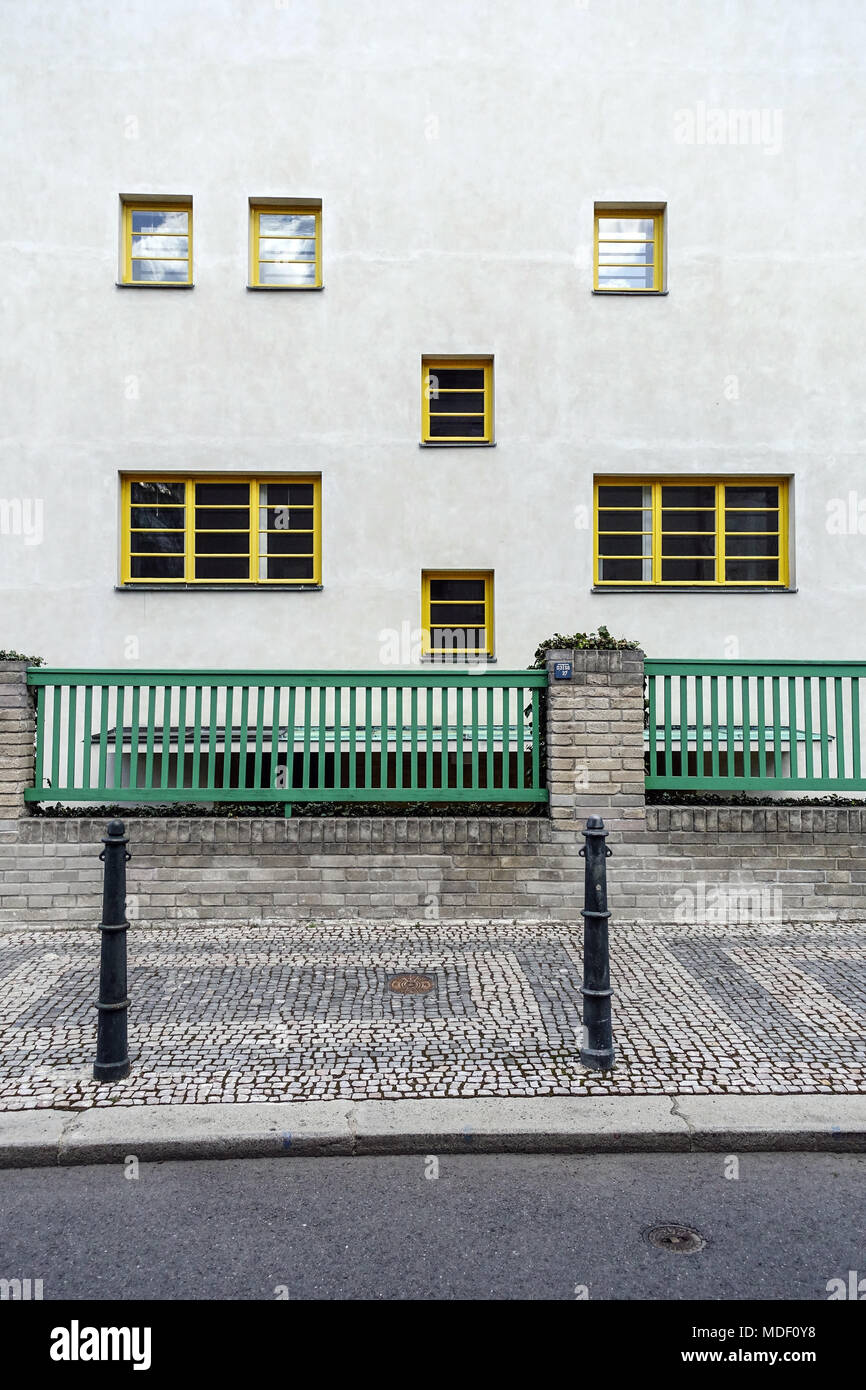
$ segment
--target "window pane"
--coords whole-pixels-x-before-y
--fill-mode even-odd
[[[283,507],[290,503],[298,506],[313,505],[314,499],[314,489],[313,484],[301,483],[277,483],[269,482],[260,486],[260,498],[262,502],[272,507]]]
[[[132,241],[132,256],[136,258],[146,258],[150,257],[161,258],[171,257],[188,258],[188,237],[154,236],[133,236]]]
[[[455,600],[464,602],[471,601],[483,601],[485,597],[485,580],[481,578],[466,579],[462,578],[439,578],[430,580],[430,596],[433,601]]]
[[[430,432],[431,438],[465,437],[473,439],[484,437],[485,423],[483,416],[442,416],[430,414]]]
[[[245,483],[195,483],[195,500],[197,505],[221,505],[247,506],[249,501],[249,485]]]
[[[715,508],[715,488],[711,486],[662,486],[662,506],[672,508]]]
[[[604,556],[639,556],[651,553],[651,536],[636,535],[604,535],[599,537],[599,553]]]
[[[195,548],[197,553],[210,555],[223,554],[249,554],[249,532],[216,533],[208,532],[197,532],[195,538]]]
[[[777,556],[779,548],[779,535],[763,535],[735,534],[726,536],[725,547],[728,556]]]
[[[195,559],[195,579],[229,580],[242,579],[249,579],[249,561],[245,559],[235,559],[228,557],[206,557]]]
[[[614,217],[599,215],[598,220],[598,234],[600,239],[611,237],[621,237],[627,239],[631,237],[648,238],[654,236],[654,219],[650,217]]]
[[[779,576],[779,563],[777,559],[768,559],[764,560],[755,559],[751,560],[742,560],[728,561],[726,565],[726,578],[730,581],[734,581],[762,583],[778,582]]]
[[[651,488],[641,485],[628,485],[624,486],[604,485],[598,487],[598,499],[600,507],[630,507],[639,508],[643,506],[649,506],[651,498]]]
[[[715,561],[711,559],[707,560],[697,559],[662,559],[662,580],[672,582],[713,582],[715,578]]]
[[[262,261],[294,261],[315,259],[316,249],[315,240],[299,238],[279,238],[273,237],[260,239],[259,255]]]
[[[278,236],[289,237],[315,237],[315,214],[266,213],[262,212],[259,218],[259,231],[260,237]]]
[[[188,221],[189,215],[187,210],[153,210],[137,210],[131,213],[133,235],[153,233],[175,233],[184,235],[188,233]]]
[[[269,557],[267,561],[267,578],[273,580],[313,580],[313,559],[295,558],[277,558]]]
[[[147,556],[131,556],[130,571],[132,579],[184,579],[184,556],[145,555]]]
[[[714,510],[677,511],[663,510],[662,515],[662,532],[714,532],[716,521]]]
[[[178,553],[183,554],[184,550],[185,537],[184,532],[175,532],[157,531],[151,532],[143,531],[141,532],[132,532],[130,536],[130,551],[136,553]]]
[[[471,413],[484,412],[484,392],[449,392],[439,389],[435,397],[431,395],[430,402],[431,412],[442,413],[455,413],[466,412]]]
[[[431,399],[436,386],[440,389],[475,390],[484,388],[484,368],[461,368],[439,367],[430,365],[429,369],[430,389]]]
[[[131,504],[166,503],[178,503],[183,504],[185,500],[185,482],[147,482],[133,481],[131,485]]]
[[[652,577],[649,568],[649,561],[619,558],[611,559],[600,559],[600,580],[611,582],[630,582],[639,583],[643,580],[648,580]],[[644,573],[645,565],[649,572]]]
[[[652,242],[633,242],[619,241],[617,242],[600,242],[598,250],[599,264],[610,265],[630,265],[654,261],[654,247]]]
[[[457,627],[432,629],[430,633],[430,644],[433,651],[452,654],[467,651],[485,651],[487,646],[485,627]]]
[[[777,508],[779,503],[779,491],[778,486],[759,487],[742,486],[725,486],[725,498],[726,506],[732,508]]]
[[[137,507],[133,506],[130,510],[132,528],[144,528],[148,529],[165,528],[173,529],[178,528],[183,529],[184,525],[185,509],[181,507]]]
[[[170,282],[183,282],[188,280],[188,262],[171,260],[132,260],[132,281],[136,283]]]
[[[613,268],[599,265],[598,272],[598,284],[600,288],[618,288],[629,289],[652,288],[654,284],[654,270],[653,266],[639,267],[621,267]]]
[[[220,508],[210,509],[196,506],[195,513],[195,524],[197,529],[210,530],[243,528],[249,530],[249,508],[239,509]]]
[[[314,550],[314,536],[312,532],[273,532],[261,535],[260,546],[261,553],[272,555],[288,554],[311,555]]]
[[[729,532],[774,532],[778,530],[779,522],[779,512],[775,511],[757,512],[753,513],[725,511],[725,529]]]
[[[663,556],[713,556],[715,552],[715,535],[668,535],[663,536],[662,550]]]
[[[652,515],[651,510],[641,511],[618,511],[600,510],[598,514],[598,528],[600,532],[610,531],[619,532],[650,532],[652,528],[651,519]]]
[[[260,509],[267,517],[267,529],[271,531],[283,532],[309,529],[313,526],[314,512],[312,508],[300,508],[278,507],[274,508]]]
[[[476,626],[484,625],[485,620],[485,604],[453,603],[443,604],[431,602],[430,617],[431,626],[460,627],[469,625]]]
[[[314,262],[292,264],[284,262],[259,262],[259,283],[266,285],[299,286],[316,285],[316,266]]]

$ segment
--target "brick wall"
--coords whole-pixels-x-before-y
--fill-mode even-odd
[[[381,817],[365,819],[141,819],[128,815],[130,917],[141,924],[302,921],[333,917],[371,917],[401,920],[488,918],[579,920],[583,883],[580,830],[588,814],[603,814],[615,855],[607,864],[614,923],[681,920],[830,919],[866,920],[866,808],[705,808],[645,807],[643,799],[642,653],[551,653],[548,740],[551,817],[542,819]],[[0,785],[0,851],[0,930],[25,925],[63,927],[98,923],[101,906],[101,843],[105,818],[54,819],[26,815],[21,790],[29,781],[34,727],[21,668],[0,667],[0,764],[5,757],[8,776]],[[571,679],[553,680],[553,660],[572,661]]]

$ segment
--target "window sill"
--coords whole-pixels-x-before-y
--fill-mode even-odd
[[[797,588],[777,585],[726,585],[682,586],[658,584],[618,585],[613,584],[591,586],[590,592],[594,594],[625,593],[660,593],[670,596],[677,593],[690,595],[703,594],[761,593],[766,594],[797,594]]]
[[[172,582],[162,583],[140,582],[132,582],[114,586],[114,592],[184,592],[188,593],[206,591],[231,592],[319,592],[323,590],[323,584],[282,584],[275,582],[258,584],[248,583],[192,583]]]
[[[419,442],[419,447],[423,449],[450,448],[469,448],[474,449],[496,447],[496,441],[444,441],[423,441]]]
[[[115,282],[117,288],[141,290],[192,290],[195,286],[194,282],[181,283],[161,282],[119,282]]]
[[[323,284],[319,285],[295,286],[265,285],[246,284],[246,290],[253,292],[274,292],[305,293],[322,291],[325,287]]]
[[[669,294],[668,289],[660,290],[604,290],[592,289],[591,294],[595,296],[604,297],[609,297],[616,296],[634,298],[663,297]]]

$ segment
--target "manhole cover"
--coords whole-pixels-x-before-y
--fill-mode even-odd
[[[689,1227],[678,1225],[661,1225],[651,1229],[647,1234],[647,1238],[652,1245],[675,1253],[688,1254],[695,1253],[705,1247],[706,1242],[699,1232]]]
[[[391,978],[389,983],[391,991],[400,994],[425,994],[432,991],[434,983],[433,978],[427,975],[415,973],[404,973]]]

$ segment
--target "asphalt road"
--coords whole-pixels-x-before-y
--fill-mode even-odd
[[[589,1299],[827,1299],[827,1280],[866,1270],[866,1155],[740,1155],[738,1179],[724,1176],[734,1167],[723,1155],[592,1156],[442,1156],[436,1178],[424,1156],[143,1163],[134,1179],[120,1165],[0,1171],[0,1278],[42,1278],[45,1299],[198,1299],[574,1299],[583,1285]],[[645,1232],[658,1223],[684,1223],[699,1230],[707,1245],[692,1255],[652,1247]]]

